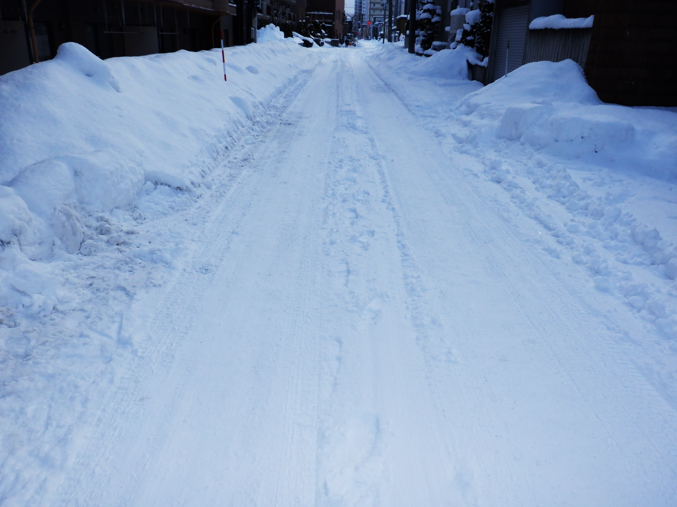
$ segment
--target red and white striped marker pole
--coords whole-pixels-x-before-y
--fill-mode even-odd
[[[220,30],[221,39],[222,59],[223,63],[224,81],[227,81],[226,71],[225,62],[224,42],[223,35],[223,30]]]

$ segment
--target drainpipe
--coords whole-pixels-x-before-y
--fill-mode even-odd
[[[40,2],[42,0],[35,0],[28,11],[27,19],[32,41],[35,64],[40,62],[39,57],[37,42],[34,26],[33,17],[33,12]]]

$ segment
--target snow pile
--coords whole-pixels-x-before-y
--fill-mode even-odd
[[[139,196],[158,185],[193,192],[206,182],[219,157],[269,103],[318,60],[292,41],[272,40],[268,44],[227,49],[226,58],[228,81],[224,83],[220,50],[196,53],[186,52],[102,61],[83,47],[73,43],[62,44],[55,59],[0,77],[0,311],[0,325],[8,312],[25,311],[42,314],[69,306],[69,297],[59,291],[50,273],[52,269],[35,263],[63,260],[70,254],[95,255],[108,247],[125,243],[124,228],[113,232],[107,224],[114,209],[133,212]]]
[[[279,29],[280,28],[272,23],[262,28],[257,30],[257,43],[266,43],[264,42],[283,40],[285,37],[283,32]]]
[[[45,477],[57,481],[77,445],[74,428],[86,426],[85,420],[105,405],[100,395],[145,355],[147,340],[127,310],[187,268],[203,276],[211,267],[189,265],[190,252],[206,241],[194,232],[202,227],[213,209],[227,186],[243,171],[236,152],[253,141],[260,143],[268,128],[278,121],[278,115],[303,87],[319,57],[289,40],[226,49],[228,81],[224,82],[220,49],[197,53],[186,52],[102,61],[77,44],[64,44],[55,59],[0,77],[0,429],[0,505],[43,505],[34,499],[35,488],[46,490]]]
[[[506,77],[463,99],[453,113],[471,119],[477,135],[515,141],[531,146],[536,152],[565,160],[577,160],[619,171],[634,172],[666,180],[677,179],[677,118],[669,112],[646,109],[635,109],[602,103],[586,82],[581,69],[575,62],[568,60],[561,62],[537,62],[520,67]]]
[[[461,85],[464,81],[414,80],[397,65],[391,66],[382,53],[374,52],[375,70],[411,110],[419,110],[433,136],[443,140],[453,159],[458,152],[480,162],[485,169],[473,174],[504,190],[510,204],[500,204],[509,216],[512,205],[535,222],[539,244],[548,255],[560,261],[563,271],[583,268],[596,292],[610,296],[657,328],[664,339],[677,341],[677,305],[674,300],[677,271],[677,228],[674,222],[674,184],[677,180],[677,115],[673,110],[657,108],[634,108],[602,103],[586,82],[581,68],[573,61],[532,63],[521,67],[489,86]],[[639,345],[653,358],[647,367],[665,390],[677,399],[673,371],[661,365],[661,341],[647,340]],[[491,189],[489,200],[497,199]]]
[[[559,63],[539,62],[523,66],[498,81],[463,98],[452,110],[450,130],[459,150],[469,153],[480,151],[487,164],[485,176],[506,190],[515,204],[551,234],[554,240],[545,250],[555,258],[566,258],[587,269],[597,290],[617,297],[647,321],[655,324],[668,339],[677,340],[677,305],[674,301],[674,281],[677,277],[677,231],[674,225],[672,186],[677,180],[677,113],[657,108],[633,108],[602,103],[586,82],[580,67],[570,59]]]
[[[468,80],[469,76],[467,62],[476,63],[478,56],[474,49],[463,46],[453,50],[445,49],[438,51],[431,51],[430,58],[417,58],[409,54],[404,47],[389,44],[376,47],[373,58],[381,64],[386,64],[391,69],[401,74],[407,74],[420,77],[427,77],[460,80]]]
[[[529,24],[529,29],[533,30],[544,29],[579,29],[592,28],[594,21],[594,15],[587,18],[567,18],[560,14],[536,18]]]

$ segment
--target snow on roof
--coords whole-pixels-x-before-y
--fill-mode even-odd
[[[529,26],[529,29],[533,30],[542,29],[575,29],[592,28],[594,20],[594,15],[587,18],[567,18],[560,14],[550,16],[537,18],[532,21]]]

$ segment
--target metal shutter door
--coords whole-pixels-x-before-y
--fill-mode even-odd
[[[508,73],[522,65],[525,45],[525,41],[528,27],[529,5],[525,6],[515,7],[501,10],[498,25],[497,41],[493,67],[493,79],[495,80],[501,77],[505,74],[506,64],[506,57],[508,40],[510,45],[508,55]]]

